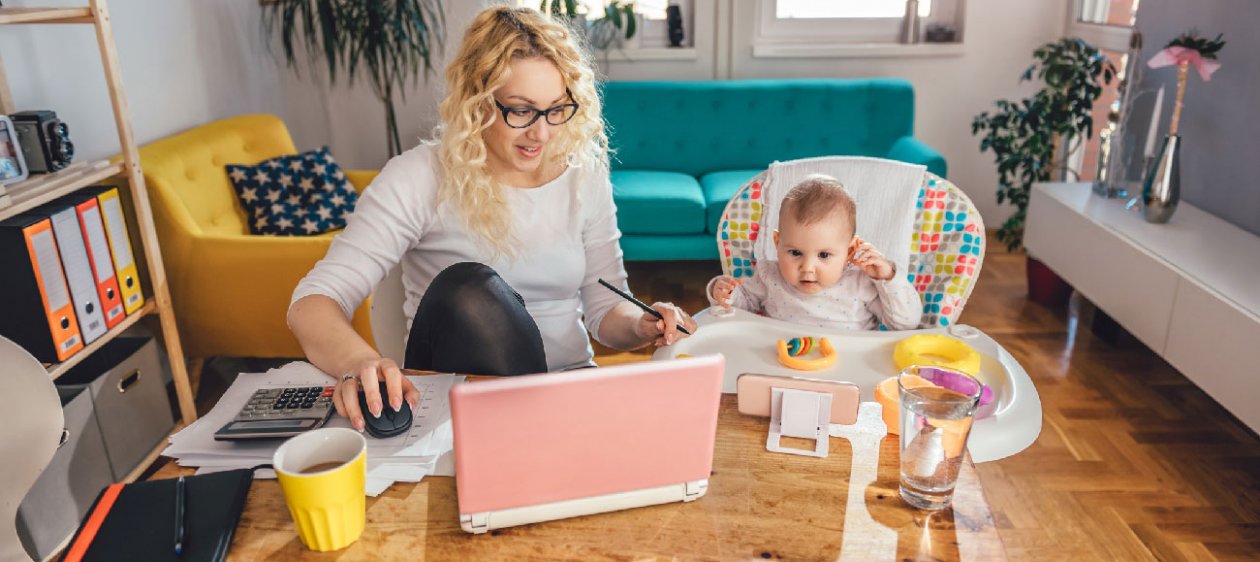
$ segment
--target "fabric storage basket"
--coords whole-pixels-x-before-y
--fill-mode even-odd
[[[100,491],[114,479],[94,412],[91,394],[85,386],[58,387],[64,414],[65,430],[61,446],[20,505],[17,518],[18,533],[26,550],[37,560],[45,559],[52,555],[75,530]]]
[[[174,424],[163,379],[162,363],[156,341],[150,337],[118,337],[58,379],[59,384],[81,384],[90,388],[97,418],[115,479],[122,480],[167,436]]]

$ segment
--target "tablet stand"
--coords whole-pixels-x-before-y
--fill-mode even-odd
[[[826,458],[828,454],[830,418],[832,395],[828,393],[771,387],[771,413],[767,446],[768,451]],[[816,440],[815,450],[788,448],[779,445],[782,436]]]

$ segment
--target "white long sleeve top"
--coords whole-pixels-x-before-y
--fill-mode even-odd
[[[628,292],[611,187],[607,174],[597,177],[573,166],[551,182],[535,188],[504,187],[516,234],[521,243],[516,258],[491,258],[450,202],[439,203],[437,194],[439,161],[436,146],[422,145],[391,159],[362,195],[344,231],[334,238],[327,253],[296,287],[290,304],[312,293],[332,297],[348,318],[393,266],[400,263],[405,294],[404,309],[409,329],[422,296],[437,274],[454,263],[473,261],[491,266],[523,299],[541,334],[550,371],[594,365],[588,332],[598,337],[600,324],[610,309],[622,300],[597,282],[600,277]]]
[[[891,330],[917,329],[923,313],[920,297],[912,285],[899,272],[887,281],[877,281],[864,274],[856,265],[848,264],[839,280],[833,285],[814,295],[804,295],[789,285],[779,272],[775,262],[763,260],[757,263],[752,277],[736,288],[731,297],[731,306],[756,313],[763,313],[772,318],[805,325],[836,329],[869,330],[877,328],[881,322]],[[718,305],[711,295],[716,278],[710,281],[706,290],[711,305]]]

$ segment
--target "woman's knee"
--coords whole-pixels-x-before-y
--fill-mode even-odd
[[[430,285],[429,289],[450,291],[469,286],[483,286],[491,283],[496,279],[502,280],[496,271],[489,266],[478,262],[460,262],[447,267],[437,274]]]
[[[426,292],[435,292],[448,298],[465,299],[479,299],[486,295],[507,293],[523,304],[523,298],[505,282],[492,267],[478,262],[460,262],[447,267],[436,276]]]

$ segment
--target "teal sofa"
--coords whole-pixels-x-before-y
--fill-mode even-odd
[[[788,79],[776,80],[672,82],[611,82],[604,85],[604,111],[613,150],[612,180],[625,260],[685,260],[718,258],[715,237],[726,202],[744,183],[776,161],[831,155],[873,156],[927,165],[930,172],[946,177],[946,161],[937,151],[913,137],[914,93],[910,82],[898,79]]]

